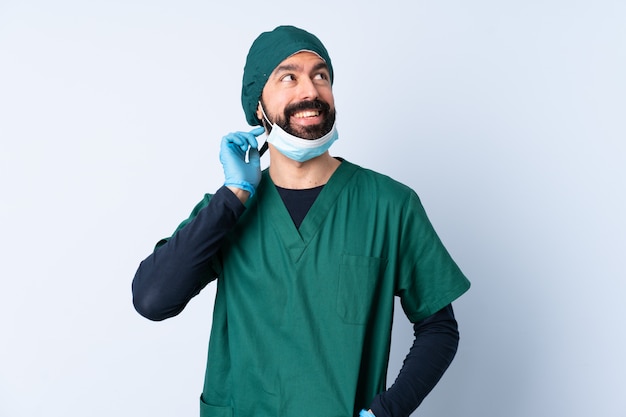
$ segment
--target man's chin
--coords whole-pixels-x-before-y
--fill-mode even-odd
[[[289,129],[287,132],[296,137],[309,140],[313,140],[318,139],[322,137],[326,134],[332,129],[332,125],[329,127],[326,122],[324,122],[317,124],[313,125],[305,126],[298,125],[294,126],[290,124]]]
[[[319,126],[314,127],[310,128],[302,128],[300,125],[296,128],[290,127],[288,133],[299,138],[303,139],[312,140],[317,139],[323,136],[324,134]]]

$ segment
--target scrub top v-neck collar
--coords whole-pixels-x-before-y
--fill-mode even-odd
[[[347,183],[359,167],[343,160],[324,187],[304,218],[299,229],[297,229],[269,174],[269,169],[263,172],[263,185],[258,191],[257,195],[264,208],[263,219],[271,222],[280,235],[281,239],[295,261],[299,259],[303,252],[319,230],[328,213]]]

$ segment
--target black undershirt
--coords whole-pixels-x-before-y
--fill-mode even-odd
[[[299,228],[310,208],[322,190],[324,185],[308,189],[288,189],[276,186],[276,188],[286,207],[296,227]]]

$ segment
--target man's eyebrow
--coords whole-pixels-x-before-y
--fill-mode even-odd
[[[315,65],[313,69],[314,71],[318,71],[322,69],[326,69],[328,72],[328,66],[325,61],[322,61]]]
[[[275,68],[274,73],[277,74],[283,72],[287,72],[301,70],[302,68],[300,65],[288,63],[289,64],[282,64]],[[312,72],[315,72],[324,69],[328,70],[328,66],[327,66],[326,62],[322,61],[315,65]]]
[[[300,68],[298,65],[292,64],[282,64],[278,66],[277,66],[274,71],[276,73],[288,71],[294,71]]]

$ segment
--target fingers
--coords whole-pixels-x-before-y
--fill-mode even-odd
[[[263,127],[258,127],[249,132],[250,133],[255,136],[255,137],[260,135],[264,133],[265,132],[265,128]]]
[[[230,133],[223,137],[223,141],[234,144],[238,147],[245,153],[249,148],[258,148],[258,143],[256,137],[262,134],[266,130],[262,127],[258,127],[249,132],[234,132]]]
[[[222,140],[224,145],[233,148],[238,148],[245,153],[250,145],[246,137],[241,135],[240,132],[234,132],[228,134],[224,136]]]

